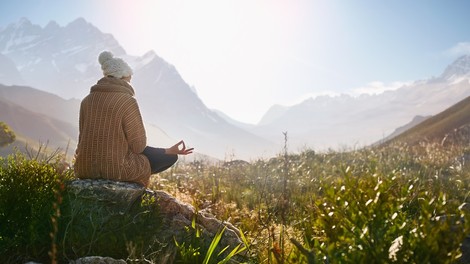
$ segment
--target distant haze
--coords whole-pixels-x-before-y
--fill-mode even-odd
[[[459,56],[469,51],[470,21],[470,2],[462,0],[451,1],[399,0],[395,1],[285,0],[230,1],[208,0],[196,1],[184,0],[172,1],[150,0],[83,0],[79,1],[25,0],[1,0],[0,28],[25,16],[37,25],[45,26],[51,19],[63,27],[78,17],[82,17],[105,32],[113,35],[130,55],[140,56],[152,49],[163,58],[173,64],[187,83],[195,89],[203,102],[210,108],[220,110],[236,120],[256,124],[272,104],[290,105],[319,94],[362,93],[378,93],[382,91],[397,88],[402,84],[440,74],[444,65],[448,65]]]
[[[417,116],[428,116],[437,114],[470,95],[470,55],[463,55],[441,69],[439,76],[408,82],[395,82],[388,87],[379,82],[371,83],[370,87],[355,91],[356,95],[342,94],[337,96],[327,93],[288,107],[277,105],[270,108],[257,125],[245,124],[232,119],[222,111],[211,110],[181,75],[173,64],[165,60],[154,51],[150,51],[141,56],[131,56],[110,33],[105,33],[83,18],[78,18],[65,26],[52,22],[43,27],[34,24],[25,17],[0,30],[0,83],[5,87],[0,90],[1,104],[0,119],[10,124],[13,130],[27,142],[35,139],[44,139],[66,149],[69,142],[73,145],[77,137],[78,100],[68,98],[83,98],[90,88],[102,75],[96,56],[104,49],[108,49],[130,63],[135,71],[131,83],[135,89],[143,119],[146,124],[149,145],[166,146],[183,138],[203,156],[223,160],[236,158],[245,160],[272,157],[283,148],[283,133],[288,132],[288,150],[301,151],[306,149],[323,150],[356,148],[369,145],[382,140],[404,127],[412,127],[409,123]],[[250,109],[250,104],[239,104],[240,109]],[[7,86],[13,84],[21,86]]]

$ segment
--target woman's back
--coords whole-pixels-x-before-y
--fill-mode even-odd
[[[92,87],[89,95],[82,100],[80,111],[80,130],[75,167],[75,172],[79,178],[100,178],[116,180],[137,182],[146,185],[150,176],[150,164],[144,155],[140,154],[146,148],[146,135],[139,109],[131,86],[126,82],[120,79],[109,77],[105,77]]]

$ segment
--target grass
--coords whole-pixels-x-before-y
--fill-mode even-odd
[[[463,209],[468,201],[470,175],[469,171],[468,148],[464,146],[456,146],[445,148],[435,144],[422,144],[413,147],[395,144],[387,147],[340,152],[318,153],[307,151],[297,155],[283,153],[276,158],[254,161],[248,164],[232,161],[214,165],[205,164],[201,161],[174,169],[155,178],[154,184],[198,204],[201,209],[209,210],[219,218],[230,221],[246,231],[251,244],[250,251],[258,263],[426,263],[455,263],[462,255],[461,244],[469,232],[468,219],[469,213]],[[194,167],[198,167],[198,173],[194,175]]]
[[[242,251],[250,256],[249,263],[453,263],[467,257],[461,250],[464,239],[470,232],[468,205],[470,180],[469,148],[465,146],[442,147],[436,144],[420,144],[413,147],[396,143],[385,148],[373,148],[339,152],[316,153],[310,149],[299,154],[289,154],[286,148],[277,158],[248,162],[232,160],[213,165],[202,160],[187,164],[180,164],[165,172],[152,177],[151,188],[166,190],[181,200],[194,204],[197,209],[210,211],[219,219],[229,221],[245,232],[246,244],[237,248],[214,250],[223,231],[215,236],[210,247],[201,247],[196,227],[187,227],[193,236],[189,241],[169,241],[179,249],[178,263],[224,263],[230,259],[217,258],[222,251],[230,258]],[[71,175],[57,170],[54,161],[42,162],[16,156],[1,160],[0,183],[0,256],[5,264],[31,260],[51,262],[55,256],[61,256],[63,248],[54,246],[60,237],[60,227],[54,225],[66,211],[61,210],[61,184]],[[144,255],[137,239],[126,246],[128,258]]]

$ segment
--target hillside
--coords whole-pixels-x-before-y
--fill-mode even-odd
[[[80,100],[76,99],[64,99],[54,94],[25,86],[7,86],[0,84],[0,99],[3,99],[20,106],[32,112],[48,116],[58,120],[78,126],[79,108]]]
[[[470,125],[470,97],[467,97],[458,103],[435,115],[423,121],[417,125],[407,130],[386,142],[384,143],[387,144],[394,142],[404,142],[408,144],[413,145],[423,141],[432,142],[441,142],[446,136],[450,135],[463,128]]]
[[[78,137],[78,128],[72,124],[41,114],[29,110],[12,102],[0,97],[0,120],[8,124],[18,137],[18,142],[9,147],[11,148],[17,146],[20,151],[24,151],[24,144],[35,147],[41,144],[47,144],[49,150],[55,150],[56,148],[60,148],[64,151],[68,144],[70,147],[67,154],[71,155],[76,145],[76,140]]]
[[[39,142],[34,142],[30,139],[27,139],[16,133],[15,132],[16,137],[15,141],[12,143],[6,146],[2,147],[0,147],[0,157],[6,157],[11,154],[18,153],[16,152],[25,153],[28,157],[29,155],[28,153],[35,155],[38,153],[38,149],[41,148],[41,147]],[[42,148],[46,147],[46,153],[43,154],[45,154],[50,153],[56,150],[58,148],[52,148],[50,145],[46,146],[44,144]],[[72,156],[68,155],[66,158],[68,161]]]
[[[414,127],[427,119],[432,116],[423,116],[417,115],[419,116],[415,116],[412,121],[406,124],[395,129],[395,131],[385,138],[374,144],[375,145],[377,145],[390,140],[401,134],[410,129]]]

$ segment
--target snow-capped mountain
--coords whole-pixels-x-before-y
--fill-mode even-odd
[[[291,146],[298,149],[306,146],[315,149],[325,149],[329,148],[336,149],[366,146],[385,138],[397,128],[409,123],[417,115],[427,116],[436,114],[451,106],[470,95],[470,54],[459,58],[452,64],[448,66],[440,77],[427,80],[417,81],[393,91],[388,91],[378,95],[363,95],[356,97],[344,94],[336,97],[324,96],[309,99],[299,104],[285,108],[276,107],[267,113],[261,124],[250,131],[268,139],[273,139],[282,131],[288,131]]]
[[[135,72],[132,82],[146,124],[149,128],[149,142],[168,144],[173,140],[184,139],[199,152],[221,159],[232,157],[247,159],[276,155],[282,149],[283,139],[282,132],[288,132],[288,143],[290,152],[308,148],[319,149],[353,147],[361,147],[384,139],[399,127],[408,123],[417,115],[427,116],[436,114],[470,95],[470,56],[463,56],[447,67],[441,76],[415,82],[395,90],[376,95],[363,95],[356,97],[344,94],[339,96],[319,96],[290,107],[273,106],[256,126],[242,124],[206,107],[193,89],[182,78],[175,67],[152,51],[140,56],[128,55],[111,34],[104,33],[80,17],[63,28],[53,21],[43,28],[24,19],[0,29],[0,63],[0,84],[25,84],[60,96],[67,99],[74,98],[81,99],[88,93],[90,87],[102,76],[97,57],[102,50],[110,50],[117,56],[122,57],[131,65]],[[73,118],[69,118],[71,123],[75,123],[78,114]],[[166,137],[162,142],[152,137]],[[68,112],[60,108],[59,112]]]
[[[470,78],[470,55],[465,55],[467,56],[462,56],[455,61],[445,69],[440,78],[446,80],[453,80],[457,79],[466,78],[464,77]]]
[[[243,159],[257,158],[266,155],[272,155],[281,148],[267,140],[257,136],[227,122],[217,114],[205,106],[194,91],[181,77],[175,67],[161,58],[152,50],[141,56],[127,55],[112,35],[103,33],[91,24],[80,18],[63,27],[52,21],[43,28],[23,18],[19,22],[11,24],[0,30],[0,53],[14,63],[24,83],[32,87],[55,94],[67,99],[72,98],[82,99],[89,92],[89,88],[103,75],[97,59],[100,52],[110,50],[117,56],[122,57],[132,66],[134,73],[132,81],[145,123],[149,126],[155,126],[159,129],[148,129],[149,144],[151,142],[162,142],[151,138],[155,136],[167,135],[166,143],[172,138],[176,141],[183,139],[198,152],[222,159],[228,156]],[[0,83],[8,83],[6,79],[0,74]],[[70,123],[76,122],[77,112],[75,118],[71,118]]]
[[[63,28],[53,21],[49,22],[44,28],[33,24],[25,18],[21,18],[17,23],[12,23],[0,31],[0,52],[14,62],[24,81],[23,85],[27,85],[56,94],[64,98],[82,98],[89,90],[89,86],[94,83],[101,74],[97,59],[97,54],[105,49],[110,50],[118,56],[124,55],[125,51],[110,34],[104,34],[95,27],[81,18],[75,20]]]
[[[178,139],[184,139],[195,143],[194,147],[203,153],[210,153],[216,157],[223,159],[230,155],[246,158],[255,158],[254,153],[260,156],[264,154],[272,155],[278,148],[268,141],[231,124],[214,112],[206,107],[197,95],[181,77],[174,66],[166,62],[152,51],[143,56],[142,60],[147,61],[140,67],[136,66],[133,83],[144,120],[150,123],[156,124],[169,134]]]

